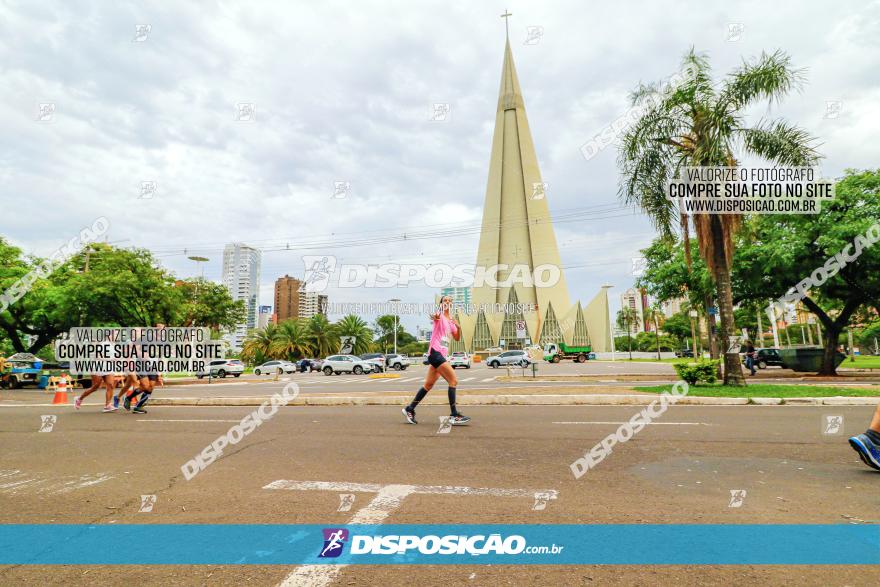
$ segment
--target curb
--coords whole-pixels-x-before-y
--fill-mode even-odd
[[[472,395],[459,397],[458,405],[647,405],[658,399],[660,395],[618,395],[585,394],[581,395]],[[799,405],[831,405],[876,406],[880,401],[880,397],[770,398],[741,398],[685,396],[676,401],[676,405]],[[387,405],[400,406],[411,400],[410,396],[332,396],[310,397],[299,397],[288,404],[294,406],[314,406]],[[258,406],[267,401],[269,397],[220,397],[182,398],[167,397],[152,399],[150,403],[155,406]],[[426,398],[422,405],[446,405],[441,399]]]

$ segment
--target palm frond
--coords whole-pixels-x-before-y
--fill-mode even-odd
[[[773,122],[762,121],[752,128],[739,129],[738,134],[746,151],[759,156],[783,166],[808,166],[813,165],[819,160],[820,156],[814,146],[816,139],[806,131],[783,120],[771,121]]]
[[[796,69],[792,67],[790,58],[784,51],[778,50],[771,54],[763,52],[758,58],[751,61],[744,61],[743,65],[728,76],[720,94],[719,107],[727,111],[740,109],[757,100],[766,100],[772,104],[793,90],[800,90],[805,80],[805,69]]]

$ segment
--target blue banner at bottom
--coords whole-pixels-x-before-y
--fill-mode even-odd
[[[0,564],[49,565],[61,564],[106,565],[142,564],[177,565],[426,564],[544,564],[575,565],[588,564],[626,565],[665,564],[700,565],[821,565],[880,564],[880,525],[411,525],[359,525],[337,526],[311,525],[50,525],[0,525]]]

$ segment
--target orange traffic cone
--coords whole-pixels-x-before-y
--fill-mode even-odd
[[[58,380],[57,384],[57,388],[52,402],[54,404],[68,404],[67,387],[67,376],[63,373]]]

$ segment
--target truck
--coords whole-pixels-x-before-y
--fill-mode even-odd
[[[591,346],[587,345],[583,346],[573,346],[567,345],[563,342],[558,343],[549,343],[544,347],[543,356],[544,360],[553,363],[558,363],[564,358],[568,358],[580,363],[587,361],[590,357],[592,351]]]

